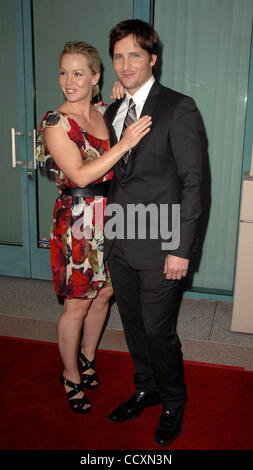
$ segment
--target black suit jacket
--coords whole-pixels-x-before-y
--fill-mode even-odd
[[[132,150],[126,167],[124,168],[121,160],[114,166],[114,175],[109,194],[107,205],[118,204],[123,208],[125,235],[127,221],[126,217],[128,204],[135,204],[142,203],[146,207],[154,202],[158,207],[162,204],[168,204],[168,229],[171,230],[171,204],[180,204],[180,244],[176,249],[163,251],[161,247],[161,237],[159,233],[158,239],[150,239],[148,230],[149,222],[147,218],[147,239],[138,239],[135,233],[135,239],[129,239],[125,238],[122,242],[126,256],[130,264],[137,269],[149,269],[153,267],[159,267],[168,253],[185,258],[190,258],[191,251],[196,237],[197,222],[201,214],[201,183],[204,128],[200,114],[193,99],[175,91],[167,88],[155,82],[150,91],[143,108],[142,115],[152,115],[152,126],[150,131]],[[111,145],[118,142],[112,124],[122,99],[109,106],[105,114],[106,123],[110,131]],[[113,242],[105,236],[105,244],[104,249],[105,259],[109,255]],[[106,224],[110,218],[106,217]]]

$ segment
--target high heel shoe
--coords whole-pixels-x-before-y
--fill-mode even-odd
[[[82,388],[82,384],[77,384],[65,378],[62,371],[62,373],[60,377],[60,381],[63,386],[67,386],[73,389],[68,392],[66,392],[70,407],[72,411],[79,413],[86,413],[90,411],[91,409],[91,404],[88,398],[84,392]],[[83,397],[81,398],[73,398],[80,392],[84,393]],[[85,408],[82,408],[86,405],[90,405]]]
[[[95,371],[93,374],[89,374],[85,373],[88,369],[92,369],[95,370],[95,358],[91,361],[90,361],[86,358],[82,352],[80,352],[79,355],[79,360],[81,367],[82,378],[82,382],[83,386],[89,389],[93,389],[97,388],[99,384],[99,380],[97,375]]]

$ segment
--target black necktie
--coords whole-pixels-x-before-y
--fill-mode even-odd
[[[125,129],[137,119],[136,110],[136,106],[133,99],[131,98],[130,97],[128,109],[123,126],[121,138],[123,136]],[[124,154],[123,157],[125,163],[126,165],[131,151],[131,150],[130,150]]]

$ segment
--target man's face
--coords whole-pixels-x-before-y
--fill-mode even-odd
[[[148,81],[152,74],[152,68],[155,64],[157,59],[157,55],[151,55],[139,45],[132,34],[120,40],[115,43],[114,47],[113,62],[115,71],[118,78],[128,92],[132,95],[143,85]]]

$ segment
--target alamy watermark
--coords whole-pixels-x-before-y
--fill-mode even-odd
[[[161,250],[174,250],[178,248],[180,243],[180,204],[162,204],[158,205],[154,203],[146,205],[142,203],[134,204],[127,204],[126,209],[117,203],[107,204],[105,212],[106,220],[104,226],[104,236],[108,239],[112,240],[116,238],[121,239],[126,238],[130,240],[139,239],[161,239]],[[73,225],[74,238],[80,239],[84,237],[87,239],[92,239],[92,227],[84,224],[82,220],[78,219]],[[97,196],[94,203],[95,219],[95,231],[97,226],[101,229],[103,221],[103,199]]]

